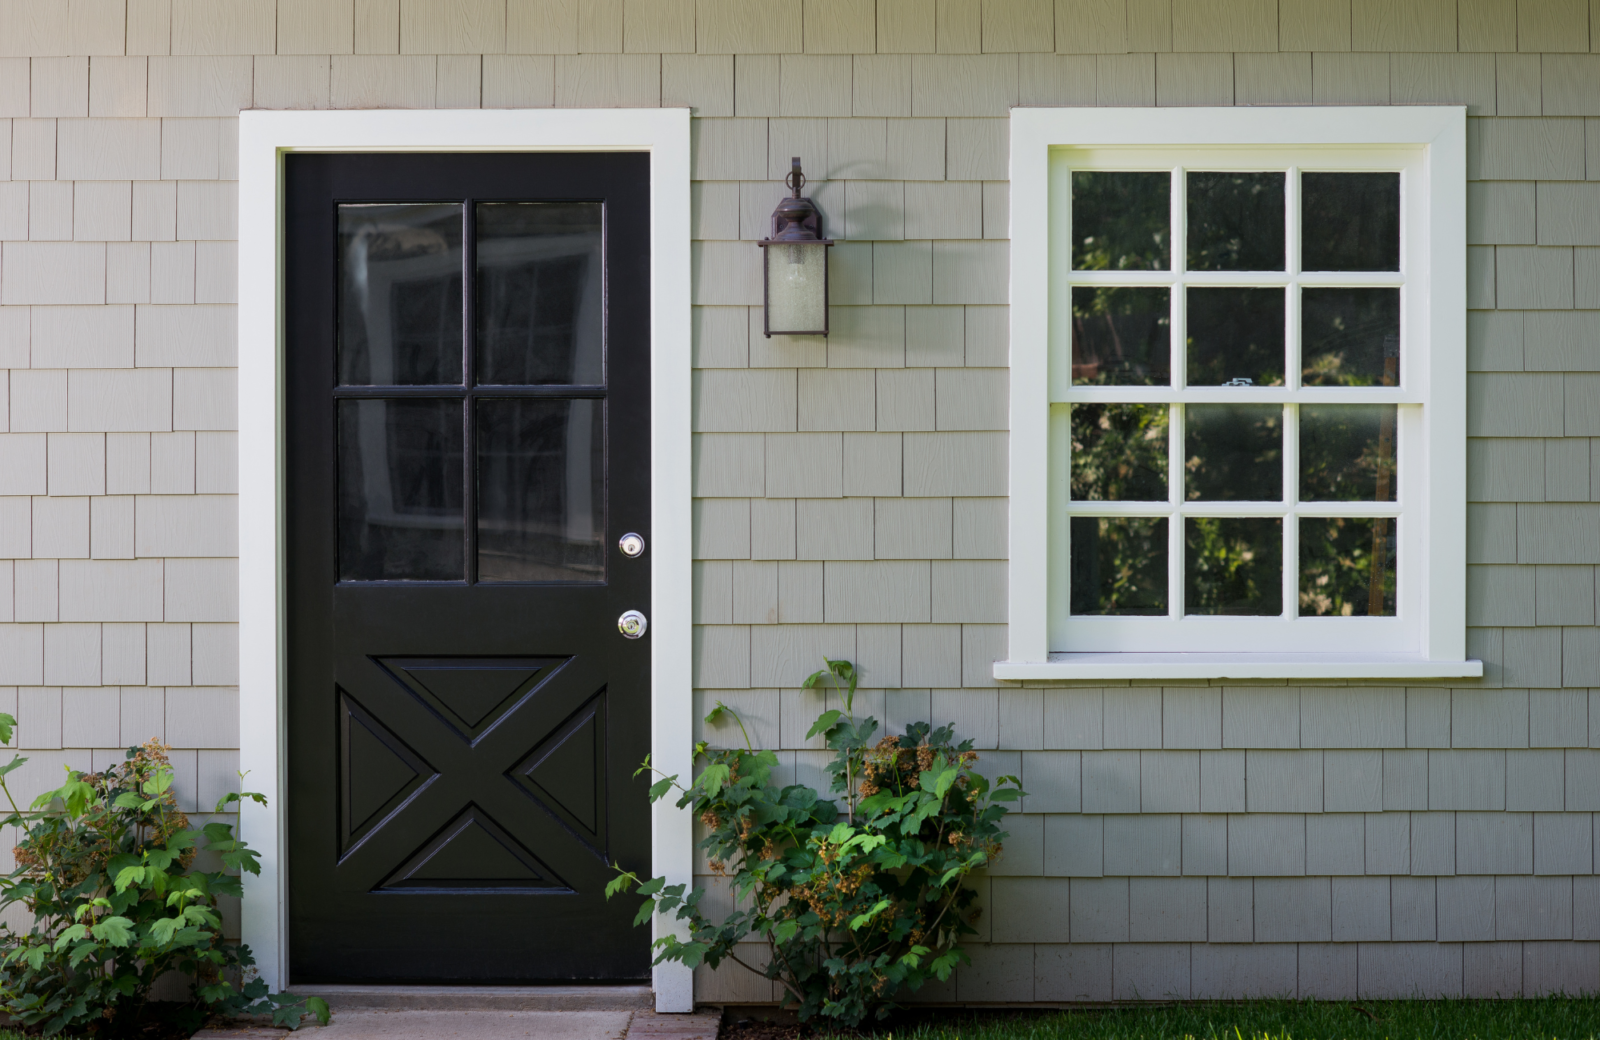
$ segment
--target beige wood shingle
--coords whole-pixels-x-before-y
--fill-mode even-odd
[[[1539,52],[1588,51],[1590,34],[1590,4],[1583,0],[1519,0],[1516,11],[1517,49],[1526,52]]]
[[[1279,49],[1286,51],[1345,51],[1351,49],[1351,0],[1279,0]]]
[[[1468,120],[1468,179],[1505,180],[1582,180],[1585,166],[1584,124],[1580,119],[1494,119]]]
[[[1406,56],[1405,61],[1391,61],[1390,100],[1396,104],[1439,103],[1466,104],[1469,115],[1493,115],[1495,111],[1496,87],[1495,56],[1484,54],[1417,54]]]
[[[623,52],[624,24],[623,0],[590,0],[580,6],[578,12],[578,51],[582,53],[619,53]]]
[[[399,44],[401,54],[469,54],[500,53],[506,51],[507,0],[400,0]]]
[[[982,49],[989,53],[1050,52],[1056,50],[1054,0],[1011,0],[1005,3],[987,3],[982,6]]]
[[[815,54],[872,54],[876,49],[876,28],[877,14],[873,0],[803,0],[804,51]]]
[[[1543,111],[1541,72],[1541,58],[1537,55],[1502,54],[1496,55],[1496,114],[1504,116],[1537,116]]]
[[[250,57],[155,57],[150,59],[147,109],[151,116],[231,116],[252,104],[253,63]]]
[[[931,301],[904,301],[948,304],[1001,304],[1007,301],[1010,251],[1006,241],[938,241],[933,244],[932,256],[933,296]]]
[[[878,53],[933,53],[936,48],[936,0],[878,0],[876,7],[876,39]]]
[[[909,117],[912,113],[912,65],[910,57],[905,55],[856,55],[853,60],[853,90],[852,115],[859,116]]]
[[[483,107],[488,108],[526,108],[549,107],[554,104],[554,58],[547,55],[486,55],[483,61]]]
[[[513,53],[554,54],[578,53],[578,0],[507,0],[506,17],[506,52]]]
[[[51,58],[35,57],[31,63],[30,115],[37,118],[87,116],[89,95],[89,59],[85,57],[67,57]]]
[[[1125,0],[1055,0],[1055,42],[1057,51],[1064,54],[1125,53],[1128,49],[1128,12]]]
[[[283,55],[322,55],[354,52],[355,0],[278,0],[276,24],[277,36],[277,53]]]
[[[1278,4],[1272,0],[1172,0],[1173,50],[1202,52],[1273,51],[1279,49]]]
[[[1336,103],[1349,104],[1385,104],[1389,103],[1390,56],[1386,54],[1319,53],[1312,55],[1313,102],[1320,104]]]
[[[1455,0],[1413,0],[1399,5],[1385,0],[1352,0],[1352,49],[1359,51],[1455,51],[1457,43],[1456,8]]]
[[[623,11],[623,50],[631,52],[652,52],[693,53],[696,48],[695,17],[695,0],[625,0]]]
[[[1512,51],[1517,49],[1517,0],[1458,0],[1458,46],[1461,51]]]
[[[400,0],[355,0],[354,53],[391,55],[399,53],[399,42]]]
[[[178,55],[242,55],[274,53],[276,46],[276,0],[171,0],[171,53]]]
[[[785,55],[780,60],[779,114],[788,117],[850,116],[852,112],[852,58],[841,55]]]
[[[1170,0],[1126,0],[1128,21],[1128,50],[1132,52],[1164,52],[1172,50],[1172,9]]]
[[[939,54],[974,54],[982,51],[982,23],[981,0],[937,0],[935,9],[936,49]]]
[[[742,54],[747,53],[797,53],[803,50],[801,0],[697,0],[696,17],[698,51],[702,53]]]
[[[53,3],[38,3],[33,0],[7,0],[0,8],[0,55],[12,55],[45,57],[75,55],[123,54],[127,23],[125,3],[120,0],[63,0]]]
[[[1047,105],[1092,105],[1096,103],[1095,79],[1097,66],[1095,57],[1086,55],[1051,55],[1028,54],[1019,56],[1019,104],[1026,106]]]
[[[804,499],[796,502],[796,557],[802,560],[829,560],[872,559],[874,544],[874,504],[871,498],[845,498],[841,499]],[[895,665],[898,670],[898,631],[895,635]]]
[[[1096,57],[1095,76],[1095,104],[1103,106],[1150,106],[1156,103],[1155,56],[1151,54],[1102,55]]]
[[[912,112],[918,116],[1003,116],[1018,101],[1017,59],[1015,55],[920,55],[913,58],[912,75]]]
[[[555,103],[557,107],[657,107],[660,103],[660,57],[656,55],[583,54],[579,55],[558,55],[555,59]]]
[[[1199,105],[1216,106],[1234,104],[1234,79],[1233,56],[1229,54],[1172,53],[1156,55],[1156,101],[1159,106]]]
[[[734,88],[733,57],[718,55],[664,54],[661,58],[661,104],[665,107],[688,106],[695,117],[725,117],[734,115]]]
[[[1312,54],[1306,53],[1256,54],[1244,53],[1235,55],[1233,60],[1235,101],[1239,104],[1260,104],[1311,103],[1313,96]]]
[[[898,369],[904,365],[905,347],[905,320],[903,307],[835,306],[830,308],[830,335],[826,343],[827,367],[835,369]]]
[[[944,119],[896,119],[886,122],[888,177],[905,180],[943,180],[946,174],[946,124]]]
[[[71,182],[37,181],[29,184],[28,238],[33,241],[63,241],[72,239],[73,186]]]
[[[877,401],[878,429],[884,431],[931,431],[935,429],[935,379],[933,371],[928,369],[908,369],[902,372],[882,371],[877,373]]]
[[[323,109],[329,107],[330,95],[331,59],[327,56],[261,56],[254,60],[254,104],[256,108],[275,109]]]

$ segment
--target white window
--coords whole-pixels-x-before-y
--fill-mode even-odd
[[[1481,663],[1465,660],[1465,226],[1464,109],[1435,108],[1014,110],[1012,120],[1012,351],[1010,660],[995,665],[998,678],[1409,677],[1479,675]]]

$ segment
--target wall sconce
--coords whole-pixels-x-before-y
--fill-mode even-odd
[[[822,237],[821,213],[809,199],[799,193],[806,182],[799,157],[793,157],[791,171],[784,182],[792,191],[791,197],[783,200],[773,212],[771,237],[757,243],[763,249],[764,335],[828,335],[828,275],[827,248],[835,243]]]

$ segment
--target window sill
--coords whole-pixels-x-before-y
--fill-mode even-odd
[[[1477,660],[1446,661],[1430,660],[1414,654],[1130,653],[1052,653],[1044,662],[996,661],[992,673],[997,680],[1096,680],[1211,679],[1429,679],[1482,677],[1484,664]]]

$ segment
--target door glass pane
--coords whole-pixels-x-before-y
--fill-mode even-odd
[[[463,404],[457,400],[344,400],[337,401],[338,443],[338,562],[341,581],[388,580],[463,580]]]
[[[599,384],[603,382],[603,324],[602,203],[593,202],[565,203],[523,202],[515,203],[483,203],[476,205],[476,379],[479,384],[500,385]]]
[[[1396,612],[1396,520],[1387,518],[1336,518],[1300,518],[1299,536],[1300,548],[1299,611],[1302,616],[1394,616]]]
[[[1169,410],[1167,405],[1075,404],[1071,406],[1072,465],[1071,498],[1082,500],[1167,501],[1167,479]]]
[[[1187,381],[1191,386],[1283,386],[1285,370],[1285,290],[1278,288],[1188,288],[1187,293]]]
[[[1168,610],[1168,518],[1115,518],[1073,517],[1070,523],[1070,613],[1077,615],[1165,615]]]
[[[1171,385],[1170,315],[1170,289],[1159,287],[1077,287],[1072,288],[1072,375],[1074,385]]]
[[[587,399],[482,400],[478,405],[478,566],[480,581],[601,581],[604,577],[604,402]]]
[[[1171,175],[1165,172],[1118,172],[1074,171],[1072,175],[1072,267],[1079,270],[1166,270],[1170,268],[1170,213]]]
[[[1193,501],[1273,501],[1282,500],[1282,408],[1278,405],[1186,405],[1185,420],[1186,499]]]
[[[339,243],[338,374],[340,385],[414,385],[461,384],[463,371],[462,204],[430,204],[346,204],[337,206]]]
[[[1400,348],[1400,294],[1397,288],[1306,288],[1302,290],[1302,379],[1306,386],[1394,386],[1398,384]]]
[[[1400,174],[1392,172],[1362,173],[1305,173],[1301,174],[1302,198],[1302,269],[1306,271],[1398,271],[1400,254]]]
[[[1300,410],[1299,439],[1300,484],[1299,495],[1302,501],[1395,501],[1397,496],[1396,463],[1396,405],[1303,405]]]
[[[1188,172],[1187,177],[1187,254],[1189,270],[1281,271],[1285,269],[1285,174],[1281,172]]]
[[[1185,614],[1193,615],[1275,616],[1282,614],[1282,520],[1278,518],[1192,518],[1185,518]]]

